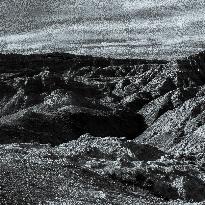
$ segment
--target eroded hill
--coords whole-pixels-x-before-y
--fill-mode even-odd
[[[116,199],[116,204],[133,204],[134,202],[142,204],[160,203],[167,204],[182,203],[186,201],[195,201],[199,202],[205,200],[205,174],[204,170],[205,158],[204,154],[205,90],[205,53],[201,53],[182,60],[168,62],[155,60],[149,61],[144,60],[114,59],[94,58],[90,56],[79,56],[55,53],[53,54],[24,56],[20,55],[0,55],[0,132],[2,176],[1,174],[2,190],[0,196],[4,203],[45,203],[64,200],[71,204],[79,204],[84,200],[89,204],[113,204]],[[71,177],[79,176],[79,182],[76,189],[68,190],[66,183],[70,185],[76,182],[68,177],[68,169]],[[45,176],[45,188],[42,179],[33,184],[31,178]],[[95,184],[87,184],[81,176],[84,171],[88,181],[93,179]],[[16,186],[21,183],[26,184],[19,191],[18,196]],[[25,192],[30,196],[21,201]],[[48,176],[47,171],[52,169],[56,170]],[[42,196],[37,194],[39,190],[43,192]],[[75,192],[75,199],[69,195]],[[59,169],[59,177],[55,174]],[[33,191],[27,193],[28,189]],[[39,162],[34,162],[37,158]],[[28,183],[24,180],[28,179]]]

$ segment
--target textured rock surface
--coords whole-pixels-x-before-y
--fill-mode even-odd
[[[139,60],[94,58],[90,56],[76,56],[68,54],[53,54],[22,56],[18,55],[0,55],[0,128],[1,158],[1,189],[0,196],[3,204],[35,203],[56,203],[60,201],[72,204],[78,203],[97,204],[158,204],[177,204],[194,201],[204,203],[205,197],[205,160],[204,156],[205,144],[205,86],[205,52],[187,58],[171,62],[152,60],[153,61]],[[31,182],[34,177],[37,182]],[[75,194],[75,199],[69,196]],[[26,194],[27,198],[21,198]],[[45,145],[35,144],[37,142]],[[25,185],[19,187],[20,183]],[[53,148],[49,145],[57,146]]]
[[[1,184],[0,201],[3,204],[37,204],[41,203],[48,204],[61,204],[65,203],[72,204],[144,204],[184,204],[185,200],[192,204],[191,201],[199,202],[205,200],[205,173],[200,168],[200,164],[205,158],[198,160],[193,164],[183,156],[174,156],[166,154],[156,148],[149,145],[138,144],[123,138],[97,138],[87,134],[82,136],[77,140],[62,144],[53,148],[48,145],[32,144],[6,144],[0,146],[1,164],[0,180]],[[194,204],[204,204],[203,203],[192,203]]]

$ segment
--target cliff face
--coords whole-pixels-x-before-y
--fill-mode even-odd
[[[78,168],[91,171],[95,176],[108,178],[121,183],[127,187],[135,186],[165,200],[173,199],[200,201],[205,200],[204,161],[205,137],[205,96],[205,53],[201,53],[182,60],[168,62],[155,60],[149,61],[144,60],[114,59],[94,58],[90,56],[78,56],[54,53],[54,54],[24,56],[18,55],[0,55],[0,144],[37,142],[43,144],[50,144],[56,148],[49,147],[49,153],[71,160],[72,167],[77,165],[72,160],[76,161]],[[2,145],[2,155],[6,158],[4,145]],[[25,152],[33,153],[30,147],[27,151],[22,148]],[[30,155],[25,154],[29,160]],[[40,162],[42,156],[38,155]],[[44,149],[43,145],[38,150]],[[67,144],[56,146],[63,143]]]

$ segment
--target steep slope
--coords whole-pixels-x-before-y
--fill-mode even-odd
[[[205,107],[204,100],[204,88],[205,58],[204,52],[199,54],[177,62],[174,66],[170,67],[172,71],[177,68],[177,76],[172,77],[173,81],[175,81],[176,89],[163,95],[144,106],[139,112],[142,115],[149,126],[144,133],[135,139],[139,142],[148,143],[156,146],[163,150],[170,151],[172,152],[173,150],[191,153],[197,153],[204,152],[204,127],[203,129],[204,121],[204,111]]]

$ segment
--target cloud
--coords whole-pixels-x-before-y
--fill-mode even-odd
[[[138,56],[145,55],[147,58],[147,53],[154,57],[154,51],[156,56],[168,54],[172,51],[172,56],[185,55],[189,54],[192,50],[201,49],[200,42],[204,40],[205,28],[204,18],[205,14],[205,4],[204,0],[147,0],[145,1],[137,0],[45,0],[8,0],[0,2],[0,48],[4,51],[11,52],[15,51],[22,52],[29,51],[42,52],[57,49],[69,52],[71,51],[81,53],[85,52],[93,54],[114,55],[118,56],[123,55]],[[173,47],[180,46],[180,52]]]

